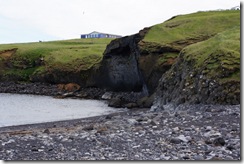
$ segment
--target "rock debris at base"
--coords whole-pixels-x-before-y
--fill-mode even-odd
[[[165,110],[153,112],[148,110],[138,110],[122,113],[83,119],[61,123],[56,122],[37,125],[28,125],[17,127],[10,127],[0,128],[0,159],[3,160],[241,160],[240,149],[241,149],[240,140],[240,105],[230,106],[212,105],[192,105],[177,108],[174,110]]]

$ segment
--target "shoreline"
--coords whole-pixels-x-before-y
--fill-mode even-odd
[[[108,105],[111,107],[120,108],[149,108],[151,102],[146,104],[145,105],[143,101],[147,101],[148,97],[142,101],[138,105],[137,102],[146,97],[144,93],[142,92],[118,92],[108,91],[108,90],[95,87],[80,88],[79,90],[73,91],[67,91],[61,90],[59,89],[57,84],[39,83],[31,83],[9,82],[0,82],[0,93],[5,93],[26,94],[38,95],[47,96],[51,96],[55,98],[63,99],[67,98],[82,99],[106,100],[108,101]]]
[[[114,113],[102,115],[75,119],[62,120],[58,121],[53,121],[40,123],[24,124],[20,125],[16,125],[0,127],[0,134],[2,133],[14,131],[21,131],[35,129],[40,129],[55,128],[69,126],[75,125],[83,122],[98,122],[96,121],[100,119],[109,118],[115,116],[121,116],[130,114],[134,112],[143,111],[149,111],[149,108],[137,108],[139,109],[135,109],[128,111],[122,111]]]

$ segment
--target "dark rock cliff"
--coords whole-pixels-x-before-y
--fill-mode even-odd
[[[216,78],[209,78],[200,71],[193,69],[193,63],[184,61],[182,53],[177,62],[170,71],[165,74],[160,80],[159,85],[157,89],[157,98],[156,102],[162,106],[171,103],[177,105],[185,103],[190,104],[225,104],[223,105],[230,104],[240,104],[240,92],[238,92],[240,88],[240,83],[237,81],[231,81],[224,83],[219,82]]]
[[[105,88],[109,90],[118,91],[142,91],[146,94],[153,94],[163,73],[170,69],[175,60],[178,55],[178,51],[171,49],[163,49],[159,44],[145,43],[142,40],[143,38],[150,28],[145,28],[137,34],[131,36],[127,36],[119,39],[113,40],[107,47],[104,53],[104,56],[99,69],[96,74],[95,79],[97,87]],[[176,53],[172,56],[167,58],[166,52]],[[160,63],[160,59],[162,59],[165,61]]]
[[[104,53],[103,59],[95,80],[98,86],[98,87],[105,88],[109,90],[118,91],[142,91],[144,84],[144,80],[138,66],[138,59],[140,55],[137,44],[143,36],[141,33],[130,36],[127,36],[119,39],[113,40],[107,47]]]

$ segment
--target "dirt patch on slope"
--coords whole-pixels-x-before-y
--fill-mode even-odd
[[[16,52],[18,48],[14,48],[12,49],[11,49],[0,51],[0,57],[5,58],[3,59],[8,59],[9,58],[16,53]]]

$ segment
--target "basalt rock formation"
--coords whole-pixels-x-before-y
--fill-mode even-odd
[[[144,37],[151,28],[145,28],[137,34],[130,36],[128,36],[114,40],[108,45],[104,53],[103,59],[95,80],[97,85],[100,87],[115,91],[141,91],[145,92],[145,95],[152,94],[155,90],[158,85],[158,82],[162,75],[164,73],[170,69],[172,65],[175,61],[178,50],[169,49],[165,49],[158,44],[155,44],[143,42]],[[172,52],[176,53],[176,55],[171,57],[167,56],[167,52]],[[164,62],[159,63],[160,58],[164,58]]]

